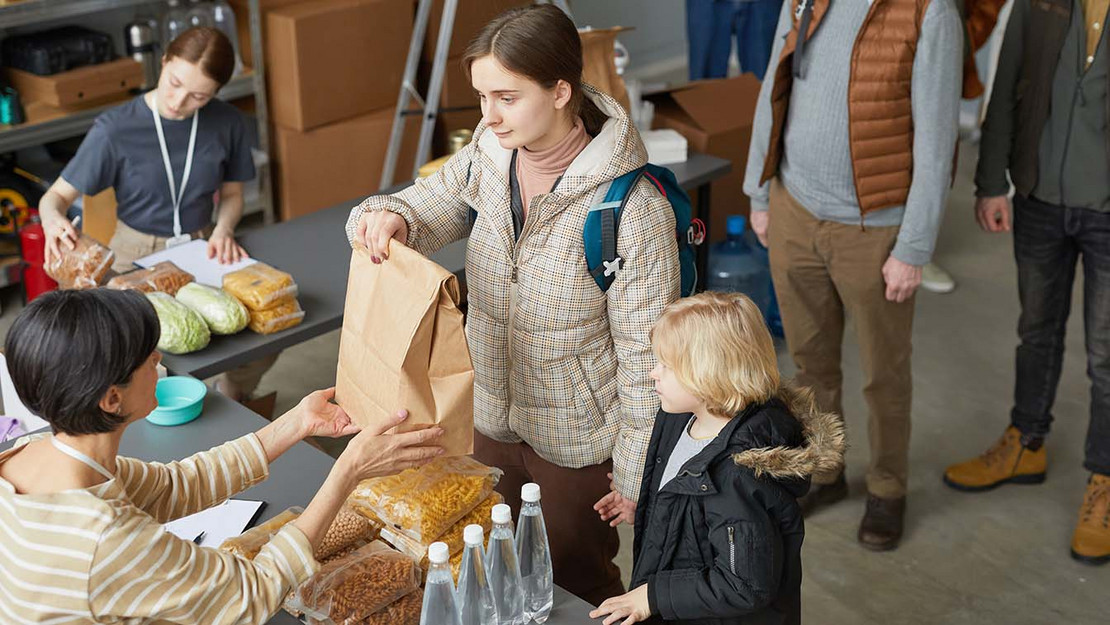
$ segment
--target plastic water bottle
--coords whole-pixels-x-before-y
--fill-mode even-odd
[[[190,27],[185,10],[180,0],[169,0],[167,11],[163,19],[162,36],[162,48],[163,52],[177,37]]]
[[[238,38],[238,33],[235,15],[233,10],[226,0],[215,0],[211,6],[211,14],[214,27],[222,32],[226,35],[232,44],[235,54],[235,69],[234,73],[237,75],[243,72],[243,64],[241,58],[240,44]]]
[[[766,313],[765,320],[772,335],[781,338],[785,337],[783,324],[773,281],[770,281],[770,296],[768,309]],[[747,228],[744,233],[744,237],[750,248],[754,250],[761,262],[769,268],[769,250],[760,243],[754,231]]]
[[[427,576],[420,620],[420,625],[461,625],[459,613],[456,604],[455,588],[449,561],[449,549],[445,542],[435,542],[429,546],[428,555],[431,566]]]
[[[523,585],[515,549],[510,508],[507,504],[497,504],[492,510],[493,525],[486,553],[486,562],[487,572],[496,605],[499,625],[521,625],[525,623]]]
[[[496,605],[485,567],[483,550],[484,530],[482,526],[474,524],[464,527],[464,549],[459,576],[457,594],[461,625],[497,625],[497,616]]]
[[[541,625],[547,621],[553,602],[553,577],[550,547],[540,503],[540,485],[533,483],[524,484],[521,490],[522,507],[518,519],[516,535],[516,550],[523,584],[525,622],[533,621]]]
[[[708,263],[707,289],[712,291],[744,293],[752,300],[766,319],[770,304],[771,281],[769,267],[752,248],[745,239],[744,234],[746,219],[741,214],[728,217],[727,224],[728,236],[726,240],[716,244],[711,248]]]

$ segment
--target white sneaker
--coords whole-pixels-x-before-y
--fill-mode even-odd
[[[921,287],[931,292],[943,294],[952,292],[956,287],[956,283],[950,274],[937,264],[931,262],[923,266]]]

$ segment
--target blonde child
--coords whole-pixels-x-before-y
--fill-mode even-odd
[[[707,292],[669,304],[650,332],[657,363],[651,374],[662,407],[655,420],[637,505],[615,491],[594,507],[610,524],[635,521],[634,567],[630,592],[604,601],[591,617],[605,617],[605,625],[649,621],[727,624],[800,622],[801,549],[805,526],[796,500],[809,489],[809,476],[815,471],[838,467],[843,461],[843,426],[830,414],[819,413],[811,396],[781,383],[772,340],[757,307],[744,295]]]

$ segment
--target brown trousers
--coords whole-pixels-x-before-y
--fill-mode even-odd
[[[116,256],[112,269],[118,273],[122,273],[135,269],[134,262],[139,259],[165,249],[168,238],[144,233],[128,226],[119,220],[109,246]],[[226,372],[224,376],[248,398],[256,389],[263,376],[276,362],[278,355],[274,354],[254,361]],[[208,238],[213,228],[210,226],[200,231],[192,233],[193,238]]]
[[[870,494],[885,498],[903,497],[907,487],[912,394],[911,356],[914,298],[900,304],[885,299],[885,282],[881,271],[895,243],[899,227],[871,228],[819,220],[793,198],[777,178],[773,180],[770,193],[769,249],[772,277],[780,305],[788,347],[797,370],[797,382],[814,390],[820,408],[843,416],[841,354],[846,315],[852,319],[858,338],[863,376],[863,392],[869,411],[868,430],[871,458],[866,480]],[[814,483],[832,483],[836,475],[815,475]]]
[[[611,460],[599,465],[575,469],[561,467],[543,459],[526,443],[502,443],[475,432],[475,458],[484,464],[500,468],[504,473],[496,489],[516,514],[521,506],[520,489],[525,483],[534,482],[540,485],[545,523],[552,553],[554,582],[573,594],[596,606],[606,599],[625,593],[619,568],[613,561],[619,549],[619,537],[616,529],[601,520],[593,505],[610,491],[607,475],[612,469]]]

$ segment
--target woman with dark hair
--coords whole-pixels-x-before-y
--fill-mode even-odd
[[[620,543],[615,527],[599,521],[593,506],[612,507],[611,483],[630,502],[637,499],[644,458],[658,404],[649,375],[654,363],[648,338],[649,327],[679,292],[679,269],[673,210],[651,183],[641,177],[621,211],[612,285],[603,291],[586,265],[583,238],[585,219],[613,179],[646,165],[646,150],[626,111],[612,98],[582,83],[581,41],[573,22],[557,7],[547,4],[509,10],[484,27],[468,48],[462,60],[481,104],[483,116],[472,141],[435,174],[396,194],[369,198],[353,210],[346,228],[352,244],[365,245],[378,262],[387,259],[391,237],[426,254],[467,235],[468,339],[475,370],[475,457],[506,472],[497,488],[512,506],[519,507],[522,484],[540,483],[556,583],[594,604],[623,592],[619,570],[613,562]],[[631,503],[620,518],[632,519]]]
[[[79,233],[65,214],[81,194],[94,195],[113,187],[117,203],[117,226],[109,246],[116,254],[114,269],[121,273],[134,268],[134,261],[178,242],[207,238],[209,257],[224,263],[236,262],[246,255],[233,236],[243,212],[243,183],[255,177],[248,124],[241,111],[214,96],[231,79],[235,65],[234,48],[226,36],[214,27],[199,27],[186,30],[166,47],[157,88],[99,115],[77,152],[41,200],[39,208],[46,237],[47,260],[74,246]],[[236,401],[249,397],[277,357],[273,356],[225,374],[219,382],[220,390]],[[218,191],[219,206],[212,200]]]
[[[0,620],[6,623],[203,623],[207,625],[263,623],[277,611],[286,595],[319,568],[312,555],[345,499],[359,480],[421,465],[442,451],[432,444],[442,432],[438,428],[397,435],[382,434],[407,416],[402,410],[391,422],[355,435],[302,515],[279,531],[252,561],[167,534],[162,523],[207,509],[267,478],[270,463],[306,436],[342,437],[359,431],[340,407],[329,402],[335,389],[318,391],[304,398],[297,407],[256,432],[176,463],[149,463],[116,455],[124,429],[156,408],[159,323],[152,305],[138,292],[96,289],[47,293],[33,301],[20,314],[8,333],[4,351],[18,397],[30,410],[48,422],[54,433],[23,438],[0,456],[0,568],[6,581],[0,587]]]

